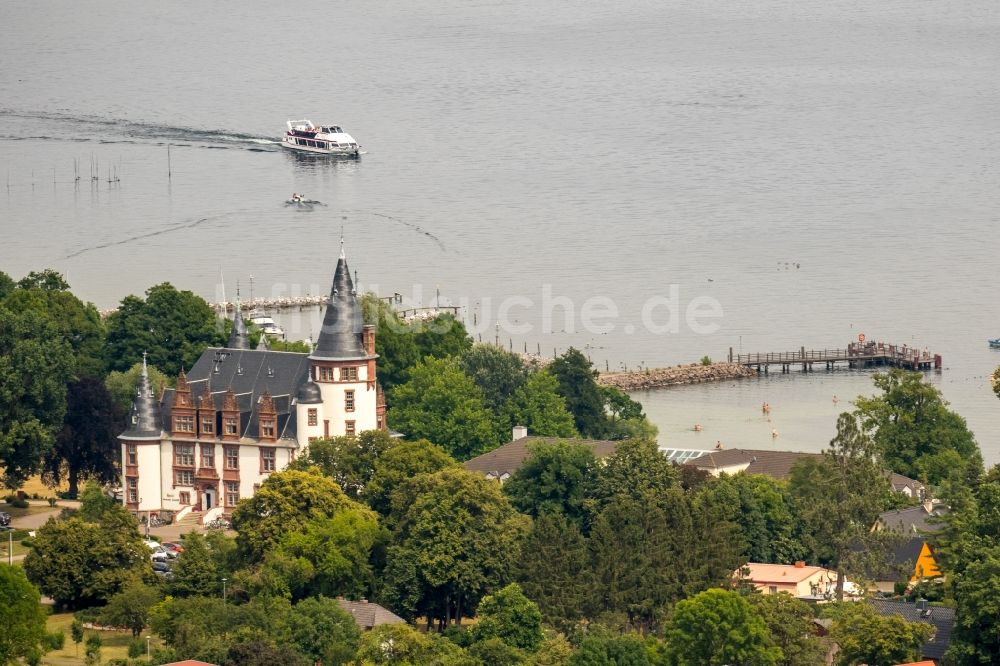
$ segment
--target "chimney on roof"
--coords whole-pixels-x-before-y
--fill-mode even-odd
[[[796,561],[794,565],[796,569],[797,568],[804,568],[805,566],[805,562],[800,560],[801,561]]]
[[[512,428],[512,442],[517,440],[528,436],[528,429],[526,426],[516,425]]]

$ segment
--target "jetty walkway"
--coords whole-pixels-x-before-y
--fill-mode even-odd
[[[791,371],[792,366],[801,365],[803,371],[813,371],[813,364],[823,364],[826,369],[832,369],[838,363],[845,363],[852,368],[862,368],[876,366],[888,366],[899,367],[911,370],[940,370],[942,366],[942,355],[904,345],[897,345],[880,342],[862,342],[849,343],[846,349],[807,350],[804,346],[799,351],[768,353],[733,354],[733,348],[729,348],[729,362],[768,373],[770,366],[779,366],[783,374]]]

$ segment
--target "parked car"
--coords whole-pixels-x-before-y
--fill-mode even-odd
[[[174,576],[171,569],[170,563],[164,560],[154,560],[152,563],[152,567],[155,573],[168,581],[172,580]]]
[[[5,528],[10,527],[11,517],[8,513],[0,511],[0,528]]]
[[[160,544],[171,556],[171,557],[176,558],[179,554],[183,552],[183,547],[179,543],[173,542],[164,542]]]
[[[158,560],[165,561],[170,558],[168,551],[161,546],[158,542],[152,540],[148,540],[144,542],[151,552],[151,560],[156,561]]]

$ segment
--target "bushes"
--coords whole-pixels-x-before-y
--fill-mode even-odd
[[[128,658],[134,658],[141,657],[145,655],[147,648],[147,643],[142,637],[134,637],[129,641],[128,648]]]
[[[50,632],[45,634],[42,639],[41,644],[43,648],[46,652],[56,650],[60,650],[64,647],[65,641],[65,633],[61,631]]]
[[[29,504],[27,500],[17,495],[12,494],[7,496],[5,500],[7,504],[15,508],[25,509],[28,508]]]

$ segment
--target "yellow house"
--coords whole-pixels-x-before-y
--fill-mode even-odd
[[[931,578],[943,575],[934,557],[932,547],[925,541],[921,540],[921,548],[914,564],[914,568],[910,578],[911,582],[915,582],[922,578]]]
[[[836,591],[837,577],[836,571],[816,566],[807,566],[803,561],[798,561],[793,565],[749,563],[734,575],[750,581],[762,594],[776,594],[785,592],[799,598],[830,596]]]

